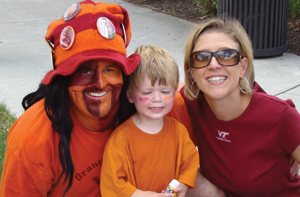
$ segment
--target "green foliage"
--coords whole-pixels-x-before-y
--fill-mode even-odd
[[[216,0],[195,0],[200,6],[201,4],[200,12],[205,16],[216,16],[217,12],[218,1]]]
[[[291,18],[298,18],[299,20],[300,16],[300,0],[289,0],[289,14]]]
[[[216,16],[217,12],[218,2],[218,0],[196,0],[194,1],[200,5],[201,5],[200,11],[203,15],[212,16]],[[289,17],[294,18],[300,18],[300,0],[289,0]]]
[[[6,147],[6,141],[8,133],[8,131],[12,125],[16,120],[16,117],[10,114],[10,113],[5,104],[1,103],[0,104],[0,178],[1,180],[2,170],[3,164]]]

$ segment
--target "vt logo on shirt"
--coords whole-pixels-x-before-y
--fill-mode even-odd
[[[229,134],[229,133],[221,131],[218,130],[218,137],[216,137],[217,139],[222,141],[229,142],[230,144],[231,141],[226,139],[226,138]]]

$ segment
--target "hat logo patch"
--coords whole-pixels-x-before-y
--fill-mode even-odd
[[[60,35],[60,44],[62,48],[62,49],[67,50],[71,48],[74,42],[75,37],[75,33],[73,28],[70,26],[66,26],[62,31]]]
[[[81,8],[81,7],[80,3],[75,3],[71,5],[65,12],[63,16],[63,19],[65,22],[71,20],[75,17],[76,17],[79,12],[80,12]]]
[[[112,39],[114,38],[116,33],[115,26],[113,24],[108,18],[104,17],[99,17],[97,21],[97,28],[99,32],[101,35],[102,36],[107,39]]]

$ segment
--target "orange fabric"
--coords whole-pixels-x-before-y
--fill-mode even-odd
[[[92,29],[88,29],[88,30],[77,33],[76,36],[74,43],[72,47],[72,50],[66,50],[62,49],[60,45],[55,46],[55,51],[54,55],[56,60],[54,65],[58,65],[64,61],[69,59],[71,57],[84,51],[87,51],[95,49],[103,49],[108,50],[117,51],[125,55],[126,55],[126,49],[121,47],[119,43],[120,43],[124,42],[122,37],[119,35],[117,33],[115,38],[111,40],[108,40],[100,35],[98,31],[99,30]],[[94,37],[94,39],[90,39],[90,37]]]
[[[132,195],[136,188],[145,191],[151,191],[160,192],[166,188],[172,179],[176,179],[180,182],[185,184],[193,188],[196,187],[196,177],[199,163],[199,159],[197,151],[193,143],[189,137],[186,129],[182,124],[170,117],[165,117],[165,122],[164,126],[160,132],[156,134],[148,134],[135,127],[132,117],[116,128],[108,141],[104,152],[100,186],[102,197],[128,197]]]
[[[41,100],[24,112],[11,128],[9,134],[7,141],[7,146],[1,181],[0,196],[9,197],[28,196],[32,197],[41,196],[61,196],[68,184],[63,184],[64,175],[60,181],[53,189],[50,193],[48,193],[60,175],[62,170],[59,160],[58,149],[58,142],[60,137],[52,128],[51,123],[44,111],[44,100]],[[99,177],[101,170],[102,160],[102,156],[106,142],[111,132],[111,129],[102,133],[92,133],[83,129],[72,115],[74,126],[71,138],[70,149],[75,169],[74,173],[73,186],[67,193],[65,197],[100,196],[99,185],[100,180]]]
[[[115,14],[115,16],[120,17],[123,21],[124,17],[122,13],[121,15],[122,11],[118,5],[117,7],[117,5],[113,7],[111,6],[115,4],[108,4],[100,2],[95,2],[96,5],[102,4],[99,6],[95,7],[95,5],[93,5],[94,2],[90,4],[88,4],[81,2],[81,5],[83,5],[81,8],[80,12],[75,16],[78,17],[79,17],[86,14],[93,13],[105,12],[106,13],[121,13],[119,14]],[[60,19],[52,22],[50,26],[49,24],[48,30],[46,36],[47,38],[51,34],[54,29],[63,24],[66,23],[63,19],[62,16]],[[125,35],[130,39],[131,32],[131,28],[129,26],[129,32]]]
[[[66,76],[71,74],[84,62],[92,60],[107,60],[115,62],[121,65],[125,74],[128,75],[136,68],[140,61],[140,55],[134,54],[127,58],[126,46],[127,47],[131,38],[131,24],[128,13],[125,8],[116,4],[97,2],[87,0],[80,2],[81,8],[78,14],[69,20],[65,22],[62,17],[58,20],[51,22],[48,28],[45,38],[52,50],[52,56],[55,69],[48,72],[42,81],[44,85],[50,84],[55,76],[60,75]],[[99,25],[98,20],[100,17],[108,19],[106,25]],[[63,50],[60,43],[61,39],[64,47]],[[63,29],[68,26],[69,32]],[[112,26],[114,26],[114,31],[110,31]],[[112,36],[107,39],[107,35]],[[108,35],[104,33],[108,31]]]
[[[23,113],[10,129],[7,141],[7,146],[3,168],[0,190],[0,196],[12,196],[16,197],[21,196],[28,196],[32,197],[39,196],[46,196],[49,191],[58,178],[61,172],[61,167],[58,156],[58,142],[60,137],[52,128],[51,123],[44,111],[44,100],[41,100]],[[73,161],[75,168],[73,186],[65,196],[100,196],[99,186],[103,152],[106,141],[109,136],[110,131],[101,134],[91,133],[83,129],[76,120],[72,115],[74,126],[70,147]],[[176,94],[173,108],[169,115],[180,120],[189,128],[190,117],[185,113],[186,107],[181,96]],[[67,184],[62,185],[63,177],[48,196],[61,196]]]
[[[182,123],[187,129],[190,137],[194,144],[197,145],[197,141],[195,136],[193,130],[191,119],[190,117],[184,101],[180,93],[176,91],[175,96],[175,98],[172,110],[167,114],[167,116],[172,117]]]

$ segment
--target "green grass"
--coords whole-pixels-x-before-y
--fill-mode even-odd
[[[3,163],[4,162],[4,158],[6,147],[6,141],[8,133],[8,131],[12,125],[16,120],[16,117],[10,113],[10,112],[6,105],[2,103],[0,103],[0,179],[1,179]]]

